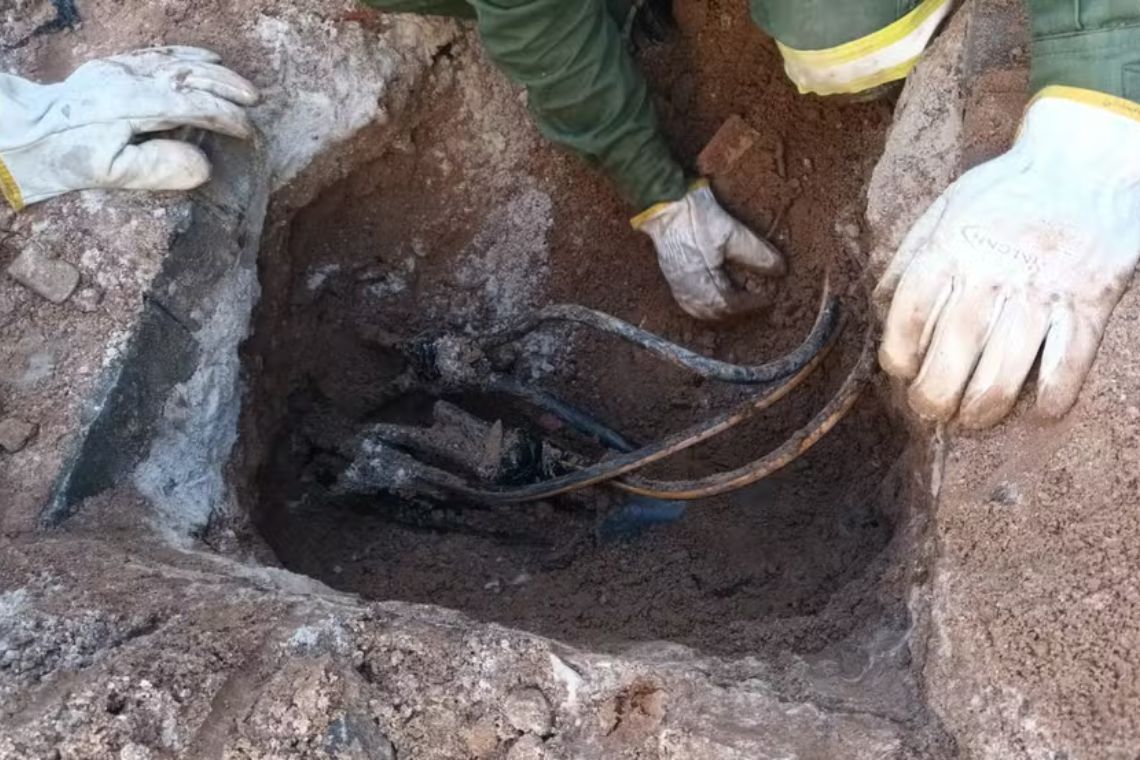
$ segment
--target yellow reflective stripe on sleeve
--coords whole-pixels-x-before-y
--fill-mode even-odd
[[[914,10],[879,31],[840,46],[821,50],[795,50],[777,42],[784,59],[785,71],[800,92],[826,95],[858,93],[907,76],[942,22],[952,10],[951,0],[923,0]]]
[[[0,159],[0,191],[11,207],[16,211],[22,210],[25,206],[24,200],[21,190],[2,159]]]
[[[951,0],[925,0],[906,15],[887,26],[869,35],[835,47],[817,50],[797,50],[776,42],[785,61],[796,61],[812,67],[829,67],[851,62],[875,53],[900,41],[916,31],[934,14],[946,7]]]
[[[1077,102],[1101,108],[1135,120],[1140,121],[1140,105],[1130,100],[1099,91],[1061,85],[1051,85],[1043,88],[1031,99],[1029,106],[1043,98],[1059,98]]]
[[[908,60],[865,77],[847,82],[841,85],[828,86],[820,84],[810,85],[796,85],[800,94],[835,95],[860,93],[890,82],[906,78],[917,63],[921,56],[916,56]]]

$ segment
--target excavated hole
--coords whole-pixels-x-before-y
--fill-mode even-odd
[[[859,350],[859,289],[851,285],[858,267],[843,256],[890,113],[888,103],[846,104],[797,98],[779,75],[771,44],[744,28],[748,40],[648,54],[643,62],[661,98],[658,105],[679,154],[689,162],[725,119],[738,113],[755,129],[754,144],[715,185],[724,203],[760,231],[781,219],[775,242],[790,255],[791,272],[768,315],[710,327],[687,319],[673,304],[645,239],[627,227],[628,210],[594,169],[537,141],[513,92],[483,70],[460,79],[466,94],[426,107],[380,160],[363,165],[290,218],[283,245],[262,255],[264,295],[245,357],[252,390],[244,428],[249,510],[284,566],[371,599],[413,601],[451,607],[481,619],[596,647],[662,639],[723,655],[817,651],[881,620],[905,628],[902,600],[883,586],[897,507],[883,494],[904,443],[873,393],[865,394],[853,414],[804,458],[746,492],[690,505],[683,520],[610,541],[599,528],[622,501],[605,488],[545,502],[486,509],[459,502],[426,506],[388,495],[337,497],[328,489],[348,462],[338,449],[372,422],[425,420],[432,400],[416,393],[391,402],[385,384],[404,370],[404,360],[387,344],[429,330],[480,331],[544,303],[571,301],[601,308],[705,353],[741,362],[759,362],[796,346],[810,326],[827,266],[856,316],[818,376],[769,413],[652,471],[673,478],[733,468],[765,452],[810,418],[834,391]],[[738,398],[740,391],[702,382],[612,339],[559,328],[530,341],[516,372],[593,412],[632,438],[648,441],[700,419]],[[515,405],[496,398],[448,398],[487,419],[543,428]]]

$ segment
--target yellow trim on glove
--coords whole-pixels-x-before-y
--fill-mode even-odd
[[[21,190],[2,159],[0,159],[0,191],[11,207],[17,212],[22,210],[25,206],[25,204]]]
[[[1097,107],[1135,120],[1140,121],[1140,105],[1130,100],[1099,91],[1062,85],[1051,85],[1043,88],[1031,99],[1027,108],[1037,101],[1044,98],[1059,98]]]
[[[678,201],[664,201],[651,206],[630,219],[631,226],[636,230],[640,230],[644,223],[655,217],[666,208]],[[689,187],[689,192],[708,186],[710,182],[706,179],[700,178],[691,183]]]
[[[777,41],[777,45],[785,60],[793,60],[811,67],[829,67],[850,62],[870,55],[898,42],[914,32],[933,14],[947,4],[951,0],[924,0],[918,6],[898,20],[879,30],[863,37],[831,48],[816,50],[799,50],[788,47]]]
[[[638,214],[630,219],[631,226],[636,230],[640,230],[643,224],[656,216],[667,207],[671,205],[677,201],[665,201],[653,205]]]

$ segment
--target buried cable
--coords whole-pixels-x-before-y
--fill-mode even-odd
[[[518,398],[558,418],[569,427],[611,449],[625,453],[640,447],[635,443],[593,416],[546,391],[528,386],[511,377],[501,377],[489,383],[486,390]],[[603,541],[632,539],[649,527],[675,522],[685,514],[687,502],[683,500],[665,500],[629,494],[621,506],[604,518],[597,528],[598,538]]]
[[[570,322],[619,337],[655,354],[662,359],[708,379],[739,384],[765,384],[793,375],[815,358],[823,345],[828,342],[837,330],[839,321],[839,300],[832,296],[829,280],[825,279],[820,308],[810,333],[798,347],[784,356],[764,364],[748,366],[738,365],[703,356],[608,314],[579,305],[563,304],[548,306],[526,317],[519,323],[484,340],[485,347],[492,348],[516,341],[539,328],[543,323],[555,321]]]
[[[684,501],[714,496],[741,489],[769,476],[801,456],[823,437],[850,412],[870,378],[874,367],[873,332],[868,330],[868,336],[857,363],[837,393],[813,419],[772,452],[737,469],[692,480],[680,481],[659,481],[636,477],[614,480],[609,484],[625,492],[656,499]]]
[[[624,453],[633,451],[640,446],[599,420],[548,392],[528,386],[509,376],[502,376],[489,381],[482,389],[494,393],[499,393],[517,398],[553,415],[571,428],[609,448]]]
[[[795,373],[762,390],[737,407],[657,442],[627,453],[619,454],[561,476],[528,485],[493,489],[476,488],[462,483],[453,476],[437,478],[422,469],[417,472],[407,472],[406,486],[419,479],[425,486],[440,488],[455,494],[486,503],[515,503],[545,499],[611,480],[668,457],[710,439],[771,407],[803,382],[819,365],[834,345],[839,329],[833,329],[824,343]]]

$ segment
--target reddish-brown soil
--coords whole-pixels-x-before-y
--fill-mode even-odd
[[[783,76],[775,47],[749,22],[744,1],[678,2],[679,33],[639,55],[676,153],[688,167],[723,122],[736,114],[759,133],[757,143],[713,183],[722,202],[760,232],[769,230],[791,265],[768,313],[713,327],[690,320],[674,305],[646,238],[628,227],[631,212],[604,177],[580,160],[535,139],[513,91],[470,50],[453,50],[450,64],[486,92],[483,107],[502,113],[501,145],[471,150],[477,126],[456,97],[433,100],[405,147],[362,169],[294,217],[285,249],[266,259],[266,294],[248,355],[262,409],[282,405],[284,416],[252,418],[270,453],[255,479],[253,512],[284,565],[365,597],[429,602],[556,637],[599,644],[665,639],[720,653],[819,649],[884,610],[875,588],[882,552],[892,533],[878,489],[902,445],[870,395],[824,443],[770,480],[731,497],[691,505],[685,518],[628,542],[600,541],[596,527],[618,500],[608,494],[479,512],[460,506],[417,511],[388,497],[346,500],[329,497],[317,472],[337,469],[325,430],[314,432],[315,409],[356,426],[406,411],[408,404],[387,405],[378,391],[401,367],[398,358],[376,346],[378,333],[407,337],[427,328],[480,329],[541,303],[574,302],[600,308],[707,354],[740,362],[758,362],[793,348],[810,328],[825,271],[830,268],[851,315],[843,342],[816,378],[770,414],[658,468],[673,475],[707,473],[751,461],[807,421],[835,388],[861,340],[861,288],[851,280],[865,185],[891,113],[886,103],[848,104],[798,96]],[[534,363],[541,382],[637,439],[650,440],[702,418],[740,395],[740,390],[700,382],[622,343],[585,334],[554,331]]]

